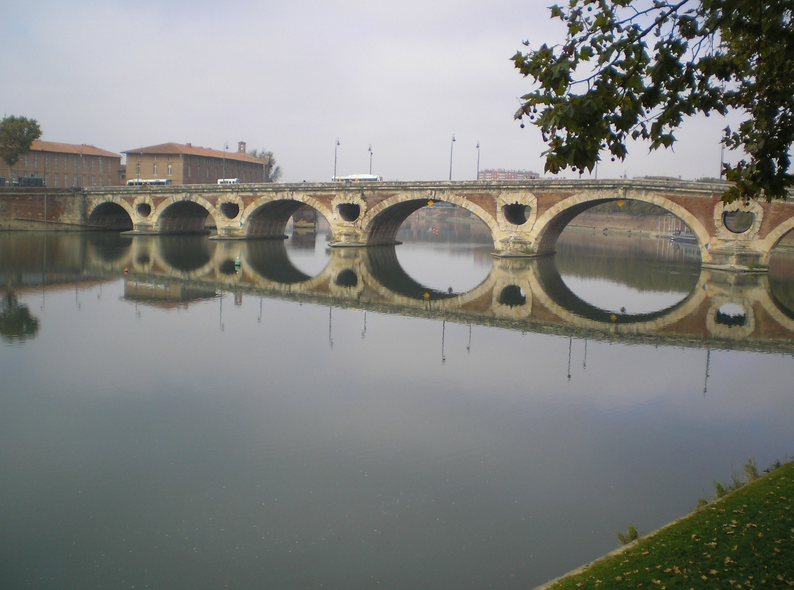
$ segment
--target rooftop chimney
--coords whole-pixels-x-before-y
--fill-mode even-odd
[[[238,153],[246,154],[246,142],[240,141],[238,143]]]

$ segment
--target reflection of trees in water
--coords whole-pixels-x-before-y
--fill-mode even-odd
[[[555,258],[557,268],[562,275],[570,275],[582,278],[608,279],[641,291],[672,292],[690,292],[697,283],[700,275],[699,260],[693,262],[681,259],[681,247],[664,240],[610,237],[581,234],[566,235],[557,242]]]
[[[9,290],[5,294],[0,302],[0,338],[7,341],[14,342],[23,342],[29,338],[35,337],[39,329],[40,322],[36,317],[32,315],[27,305],[19,303],[15,294]]]

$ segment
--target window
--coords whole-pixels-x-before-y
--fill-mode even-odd
[[[188,165],[188,177],[191,177],[192,175],[192,169],[191,165]]]
[[[83,174],[82,177],[82,186],[86,186],[87,176],[88,175]]]
[[[200,178],[201,174],[201,169],[200,165],[198,166],[197,167],[197,177]]]
[[[136,175],[139,176],[140,176],[140,163],[137,163],[136,166]]]
[[[100,173],[104,172],[104,163],[103,158],[100,157],[99,160],[99,169]]]
[[[54,182],[53,186],[56,187],[60,186],[59,185],[59,176],[56,172],[54,175]]]
[[[45,154],[45,159],[44,166],[46,168],[44,169],[49,168],[49,154]]]
[[[55,155],[54,156],[54,168],[57,169],[59,168],[59,159],[57,154]],[[56,187],[57,185],[57,180],[56,182]]]
[[[172,164],[168,164],[167,169],[167,174],[168,176],[172,176]]]
[[[96,158],[91,158],[91,172],[95,172],[96,166]]]
[[[103,176],[99,175],[99,182],[100,186],[104,186],[104,180]]]
[[[156,176],[157,176],[158,172],[158,167],[156,161],[156,156],[155,158],[155,162],[153,165],[153,175]]]
[[[23,158],[23,166],[26,167],[28,166],[28,157],[26,154]]]
[[[96,186],[96,177],[93,175],[91,175],[91,184],[92,186]]]
[[[86,171],[86,159],[81,153],[82,169],[84,171]],[[84,177],[85,179],[85,174]],[[85,186],[85,183],[84,184]]]
[[[73,159],[73,169],[74,171],[78,171],[78,160],[77,156],[74,156]]]
[[[38,168],[39,162],[39,156],[40,155],[36,154],[34,156],[34,167]]]

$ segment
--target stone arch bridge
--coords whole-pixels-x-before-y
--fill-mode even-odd
[[[218,229],[216,239],[283,239],[289,218],[302,207],[308,204],[327,220],[333,233],[331,247],[358,247],[393,244],[401,224],[419,208],[447,203],[467,209],[485,223],[492,233],[496,257],[540,256],[553,253],[558,236],[575,217],[590,208],[603,203],[633,200],[656,205],[685,222],[696,239],[704,266],[737,270],[766,266],[773,248],[794,226],[794,206],[790,201],[723,204],[721,197],[726,185],[677,181],[631,180],[537,180],[493,182],[386,182],[302,184],[202,185],[147,187],[109,187],[86,190],[86,214],[89,224],[130,230],[134,234],[201,233],[209,217]],[[738,213],[742,213],[742,227],[730,222]]]

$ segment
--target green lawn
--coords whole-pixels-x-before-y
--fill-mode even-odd
[[[566,577],[549,586],[555,590],[592,588],[715,589],[794,588],[794,462],[789,462],[762,478],[698,510],[689,516],[625,548],[623,552],[612,554],[577,573]]]

